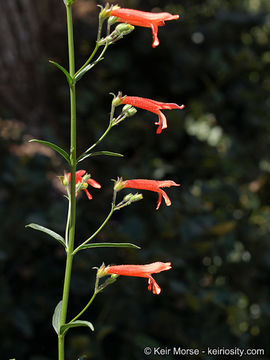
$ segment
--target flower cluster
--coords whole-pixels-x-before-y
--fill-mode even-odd
[[[152,48],[159,46],[158,31],[159,26],[165,25],[165,21],[176,20],[180,17],[167,12],[153,13],[130,9],[122,8],[116,5],[110,7],[108,3],[104,8],[102,6],[99,17],[101,26],[105,19],[108,19],[107,36],[103,38],[99,38],[101,34],[100,29],[96,49],[100,46],[104,46],[105,49],[109,45],[114,43],[132,31],[137,26],[151,28],[153,37]],[[163,130],[167,128],[167,120],[162,110],[182,109],[186,106],[173,103],[166,103],[146,98],[135,96],[122,96],[122,93],[118,93],[118,96],[114,96],[110,121],[110,127],[117,125],[126,118],[132,116],[137,112],[136,108],[147,110],[157,115],[159,120],[154,123],[157,127],[156,133],[160,134]],[[101,286],[97,287],[97,292],[103,289],[109,284],[115,281],[118,275],[143,277],[148,279],[148,290],[153,292],[153,294],[160,294],[161,290],[159,286],[152,276],[154,274],[171,269],[171,262],[155,262],[147,265],[114,265],[108,266],[102,265],[97,272],[97,284],[100,277],[111,275]],[[158,194],[158,199],[156,209],[159,210],[163,198],[167,206],[171,206],[171,201],[167,194],[162,188],[181,185],[171,180],[162,180],[134,179],[124,180],[121,178],[115,181],[112,211],[119,210],[128,205],[143,198],[141,194],[127,194],[119,204],[115,205],[116,193],[125,188],[153,191]],[[75,175],[76,189],[76,197],[79,191],[83,190],[86,194],[89,200],[92,199],[92,195],[87,191],[88,185],[98,189],[102,186],[88,175],[85,170],[78,170]],[[71,181],[71,173],[68,173],[61,177],[63,183],[66,187],[69,195],[69,184]],[[123,104],[122,113],[116,118],[114,118],[114,108]],[[79,72],[79,75],[90,69],[93,64],[88,65],[83,69]],[[120,22],[111,33],[109,33],[112,24]]]

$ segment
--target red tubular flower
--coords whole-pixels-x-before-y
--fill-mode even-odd
[[[159,286],[156,282],[151,275],[154,273],[159,273],[171,269],[171,263],[169,262],[165,263],[161,262],[156,262],[151,264],[143,265],[124,265],[108,266],[105,270],[106,274],[114,274],[128,276],[143,277],[148,278],[148,290],[153,292],[153,294],[160,294],[161,290]]]
[[[86,171],[84,170],[78,170],[80,171],[76,171],[75,178],[76,185],[78,184],[82,184],[83,189],[87,196],[90,201],[92,199],[92,195],[88,192],[87,187],[89,185],[90,185],[95,188],[101,188],[101,186],[98,182],[91,178],[84,180],[83,176],[85,175]],[[67,173],[67,176],[70,183],[71,180],[71,173]],[[77,197],[77,194],[76,195]]]
[[[162,26],[165,25],[165,21],[172,20],[177,20],[179,17],[179,15],[173,15],[167,12],[155,13],[147,12],[131,9],[120,8],[116,8],[111,11],[110,15],[118,17],[119,21],[122,22],[137,26],[148,27],[152,29],[153,40],[152,47],[154,48],[159,45],[158,32],[158,26]]]
[[[125,96],[121,98],[121,103],[123,104],[127,104],[147,110],[154,113],[158,115],[159,119],[160,120],[154,124],[159,126],[158,127],[156,133],[159,134],[163,131],[162,130],[167,128],[167,121],[165,116],[161,111],[160,109],[182,109],[186,106],[184,105],[180,106],[174,103],[166,103],[160,102],[146,98],[131,96]]]
[[[167,180],[159,181],[155,180],[139,179],[133,179],[131,180],[127,180],[122,182],[122,188],[132,188],[157,192],[159,196],[158,199],[156,210],[158,210],[160,206],[162,198],[163,197],[167,206],[171,206],[171,202],[167,194],[160,187],[180,186],[180,184],[178,184],[173,181]]]

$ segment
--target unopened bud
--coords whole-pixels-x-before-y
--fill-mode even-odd
[[[133,194],[129,193],[131,194],[126,195],[123,200],[123,202],[131,204],[133,202],[139,201],[139,200],[143,199],[143,195],[139,193]]]
[[[134,30],[134,26],[133,26],[129,24],[122,23],[118,25],[117,25],[114,31],[110,34],[104,38],[100,39],[98,43],[100,45],[111,44],[122,38],[129,33]]]
[[[131,194],[126,195],[120,203],[116,205],[115,210],[120,210],[122,208],[142,199],[144,199],[143,198],[142,194],[138,193],[134,194],[130,193]]]
[[[123,200],[123,202],[129,202],[133,195],[134,194],[129,193],[131,194],[126,195]]]
[[[108,24],[111,25],[115,24],[118,20],[118,18],[114,16],[110,16],[108,20]]]
[[[136,195],[135,193],[131,199],[132,202],[135,202],[143,199],[143,195],[140,193],[136,193]]]
[[[125,23],[120,23],[122,24],[117,25],[114,31],[120,35],[118,36],[122,36],[121,37],[128,34],[134,30],[135,28],[135,27],[129,24]]]
[[[135,115],[137,111],[136,108],[135,108],[131,105],[127,104],[123,107],[122,112],[126,114],[125,115],[129,117]]]

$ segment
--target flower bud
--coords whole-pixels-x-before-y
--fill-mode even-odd
[[[130,203],[138,201],[142,199],[143,199],[143,195],[139,193],[133,194],[129,193],[131,194],[126,195],[123,200],[123,202]]]
[[[126,195],[120,203],[116,205],[115,210],[120,210],[122,208],[142,199],[143,199],[143,195],[139,193],[134,194],[130,193],[131,194]]]
[[[129,33],[134,30],[134,26],[124,23],[120,23],[122,24],[117,25],[114,31],[110,34],[104,38],[100,39],[98,43],[100,45],[111,44],[122,38]]]
[[[124,197],[123,202],[129,202],[131,199],[133,195],[134,194],[130,193]]]
[[[140,193],[133,194],[129,193],[131,194],[126,195],[123,200],[123,203],[126,203],[126,205],[130,205],[132,203],[143,199],[143,195]]]
[[[140,193],[136,193],[136,195],[135,193],[131,199],[131,202],[135,202],[143,199],[143,195]]]
[[[128,34],[133,31],[135,27],[129,24],[125,23],[120,23],[122,24],[117,25],[114,31],[120,35],[118,36],[122,36],[121,37]]]
[[[111,25],[115,24],[118,20],[118,18],[114,16],[110,16],[108,20],[108,24]]]
[[[127,104],[123,107],[122,111],[125,112],[129,111],[128,110],[132,108],[132,105]]]
[[[123,108],[122,111],[125,115],[129,117],[135,115],[137,111],[136,108],[135,108],[131,105],[126,104]]]

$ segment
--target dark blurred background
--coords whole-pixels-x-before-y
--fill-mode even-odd
[[[141,110],[133,117],[113,129],[99,149],[123,153],[125,158],[96,157],[81,164],[103,185],[102,190],[90,189],[93,199],[90,203],[84,195],[78,201],[77,242],[84,240],[98,227],[109,211],[112,191],[111,179],[117,177],[134,178],[170,179],[182,184],[181,188],[167,189],[173,205],[169,208],[164,205],[156,212],[157,195],[144,191],[144,200],[118,212],[95,241],[135,242],[142,250],[98,249],[79,253],[74,263],[69,311],[70,317],[78,313],[88,300],[93,288],[94,266],[125,263],[143,264],[155,261],[173,261],[173,270],[155,276],[162,289],[161,295],[155,296],[147,291],[145,279],[121,278],[102,293],[84,317],[95,324],[96,331],[91,333],[86,329],[71,330],[67,337],[67,360],[76,359],[84,354],[86,359],[139,360],[147,358],[143,352],[145,346],[194,348],[221,347],[260,348],[265,350],[265,357],[254,356],[253,359],[270,359],[269,337],[270,327],[270,244],[269,240],[270,220],[270,95],[270,33],[269,0],[119,0],[118,5],[148,11],[166,11],[180,15],[180,20],[168,23],[159,29],[160,46],[153,50],[151,30],[137,27],[134,32],[110,48],[104,61],[78,83],[78,152],[82,151],[99,137],[107,126],[112,91],[187,105],[183,111],[167,111],[168,129],[160,135],[155,134],[156,115]],[[52,360],[57,358],[57,339],[51,324],[52,313],[61,297],[65,258],[62,248],[44,235],[23,227],[30,222],[36,222],[63,234],[65,226],[66,204],[57,176],[63,173],[65,165],[59,157],[44,147],[27,143],[33,137],[57,143],[69,150],[69,110],[68,89],[63,74],[47,62],[49,58],[67,66],[65,10],[61,0],[9,0],[0,2],[0,217],[1,221],[0,232],[0,359]],[[98,10],[96,0],[75,0],[74,10],[77,68],[85,61],[95,42]],[[218,357],[202,355],[197,359],[213,359]]]

